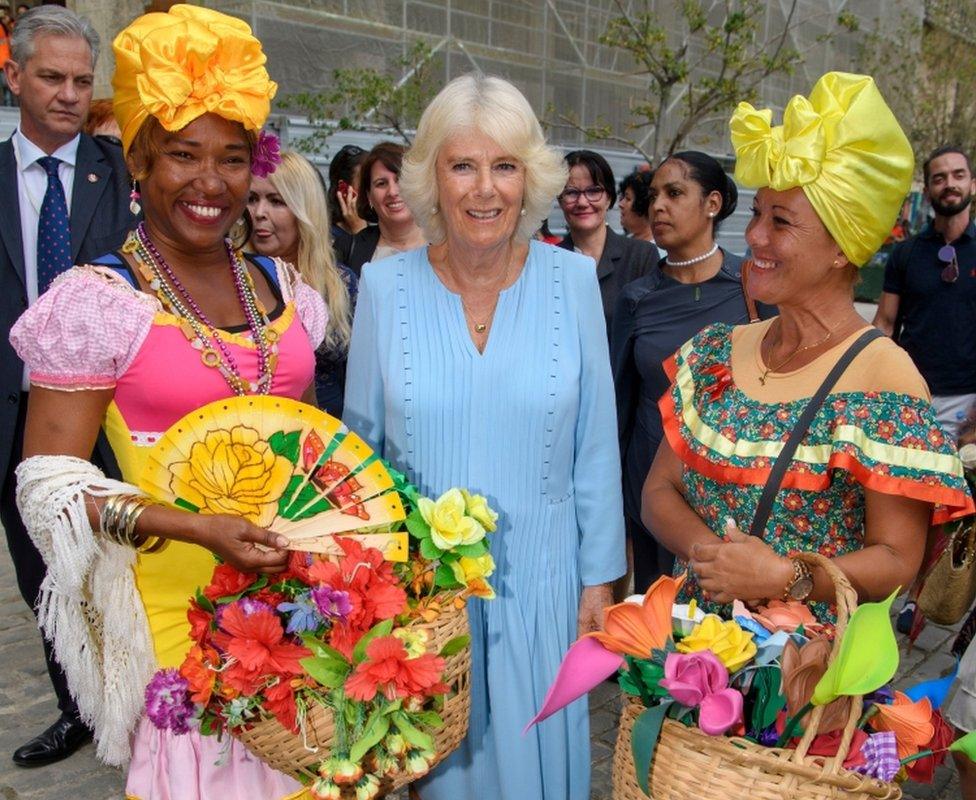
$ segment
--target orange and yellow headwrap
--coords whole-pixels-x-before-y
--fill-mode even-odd
[[[736,155],[735,179],[744,187],[780,190],[801,187],[820,218],[849,261],[859,267],[867,263],[888,236],[911,185],[914,163],[912,147],[871,77],[831,71],[815,84],[809,98],[794,96],[784,111],[782,126],[771,127],[771,110],[757,111],[750,103],[740,103],[730,120],[731,136]]]
[[[123,147],[126,153],[139,129],[148,116],[154,116],[167,131],[178,131],[205,113],[212,112],[226,119],[239,122],[249,131],[258,132],[266,121],[277,86],[269,77],[265,67],[266,57],[248,25],[240,20],[206,8],[180,4],[172,7],[168,13],[148,13],[138,18],[115,38],[114,112],[122,132]]]

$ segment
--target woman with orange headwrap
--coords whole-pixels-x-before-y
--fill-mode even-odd
[[[322,300],[288,264],[235,251],[225,237],[246,208],[252,172],[272,168],[258,134],[276,87],[268,78],[261,46],[243,22],[206,9],[177,4],[167,13],[148,13],[116,37],[115,110],[130,172],[140,184],[132,199],[143,206],[144,219],[119,252],[65,272],[17,323],[10,338],[30,370],[32,384],[23,463],[18,470],[18,499],[25,522],[49,566],[41,597],[41,623],[55,647],[84,720],[94,728],[99,757],[119,766],[131,757],[126,790],[128,798],[222,799],[235,797],[282,798],[301,789],[294,780],[265,766],[236,742],[158,729],[142,715],[147,682],[156,669],[179,667],[190,651],[187,598],[210,580],[216,555],[242,571],[276,573],[285,568],[286,554],[277,535],[235,515],[197,515],[152,503],[134,487],[153,442],[174,422],[207,402],[235,395],[270,394],[313,400],[314,350],[323,337],[327,315]],[[86,460],[100,427],[105,431],[127,483],[108,480]]]
[[[929,524],[971,513],[973,506],[953,443],[943,435],[932,414],[927,388],[905,352],[884,336],[870,342],[871,329],[854,308],[852,288],[858,271],[885,240],[910,185],[914,161],[910,145],[870,77],[831,72],[817,82],[809,98],[795,96],[786,107],[783,126],[771,127],[771,113],[742,102],[731,120],[738,183],[757,189],[746,237],[755,258],[746,266],[752,298],[778,307],[780,316],[748,326],[711,325],[683,346],[666,365],[674,383],[660,402],[666,439],[658,451],[643,490],[642,517],[647,528],[691,570],[682,592],[713,609],[734,599],[814,601],[816,615],[827,619],[834,590],[827,574],[790,557],[798,551],[819,551],[844,571],[862,600],[879,599],[911,583],[921,563]],[[834,392],[818,407],[806,432],[798,422],[820,388]],[[790,438],[800,443],[793,458],[785,456],[781,491],[773,467]],[[854,360],[844,371],[845,356]]]

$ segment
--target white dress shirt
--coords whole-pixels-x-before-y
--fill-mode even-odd
[[[38,295],[37,270],[37,239],[39,216],[47,186],[47,173],[37,160],[48,155],[18,129],[13,134],[12,141],[17,167],[17,185],[28,304],[34,304]],[[80,138],[80,134],[51,154],[60,161],[58,174],[64,190],[67,207],[70,215],[74,175]],[[29,386],[26,369],[22,389],[27,392]]]

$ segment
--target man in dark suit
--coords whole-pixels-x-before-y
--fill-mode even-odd
[[[47,5],[31,9],[19,19],[11,41],[11,58],[3,69],[8,85],[20,102],[20,123],[12,137],[0,145],[0,310],[0,514],[22,597],[33,609],[45,571],[43,560],[26,533],[15,504],[15,468],[20,461],[27,404],[28,376],[9,342],[9,331],[19,316],[61,270],[119,248],[134,220],[129,208],[128,178],[120,147],[80,133],[92,98],[93,70],[98,51],[98,36],[89,23],[63,7]],[[57,722],[16,751],[12,759],[20,766],[37,766],[64,759],[92,737],[80,719],[62,672],[45,641],[45,656],[61,714]]]

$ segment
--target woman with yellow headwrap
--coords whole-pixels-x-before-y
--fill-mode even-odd
[[[779,317],[747,326],[712,325],[685,344],[666,365],[674,382],[660,402],[666,435],[642,491],[642,521],[690,572],[683,591],[712,610],[732,601],[794,600],[812,602],[819,618],[829,619],[834,590],[828,575],[790,557],[800,551],[818,551],[846,573],[862,600],[877,600],[910,585],[922,561],[928,525],[972,512],[973,508],[953,442],[943,435],[932,414],[927,388],[906,353],[885,337],[860,341],[861,350],[832,386],[826,379],[856,341],[872,330],[854,309],[852,289],[859,271],[888,235],[911,181],[914,162],[909,144],[871,77],[831,72],[820,79],[808,98],[795,96],[786,107],[783,126],[771,126],[771,113],[740,103],[731,120],[738,183],[757,189],[746,237],[753,253],[747,290],[755,300],[779,307]],[[809,403],[822,385],[831,389],[806,431],[797,432],[798,449],[781,462],[786,468],[778,492],[773,467]],[[757,512],[767,481],[772,504],[766,521]]]
[[[301,789],[294,780],[265,766],[236,741],[157,729],[146,716],[165,712],[168,685],[146,686],[156,668],[177,668],[191,655],[186,600],[210,581],[215,555],[244,572],[281,573],[287,561],[279,536],[236,516],[194,514],[150,503],[134,486],[153,443],[174,422],[207,402],[236,395],[269,394],[313,400],[314,350],[323,337],[327,315],[322,299],[284,262],[241,254],[225,238],[246,207],[252,171],[267,174],[273,160],[259,135],[276,88],[268,76],[261,47],[243,22],[206,9],[177,4],[167,13],[148,13],[116,37],[115,110],[130,171],[139,184],[132,197],[144,209],[144,219],[120,251],[67,271],[19,320],[10,338],[31,372],[31,392],[23,463],[18,470],[18,500],[27,527],[49,565],[40,601],[42,626],[55,647],[84,720],[94,729],[99,757],[118,766],[130,760],[126,796],[188,800],[286,797]],[[127,484],[107,479],[86,460],[100,428],[104,429]]]

